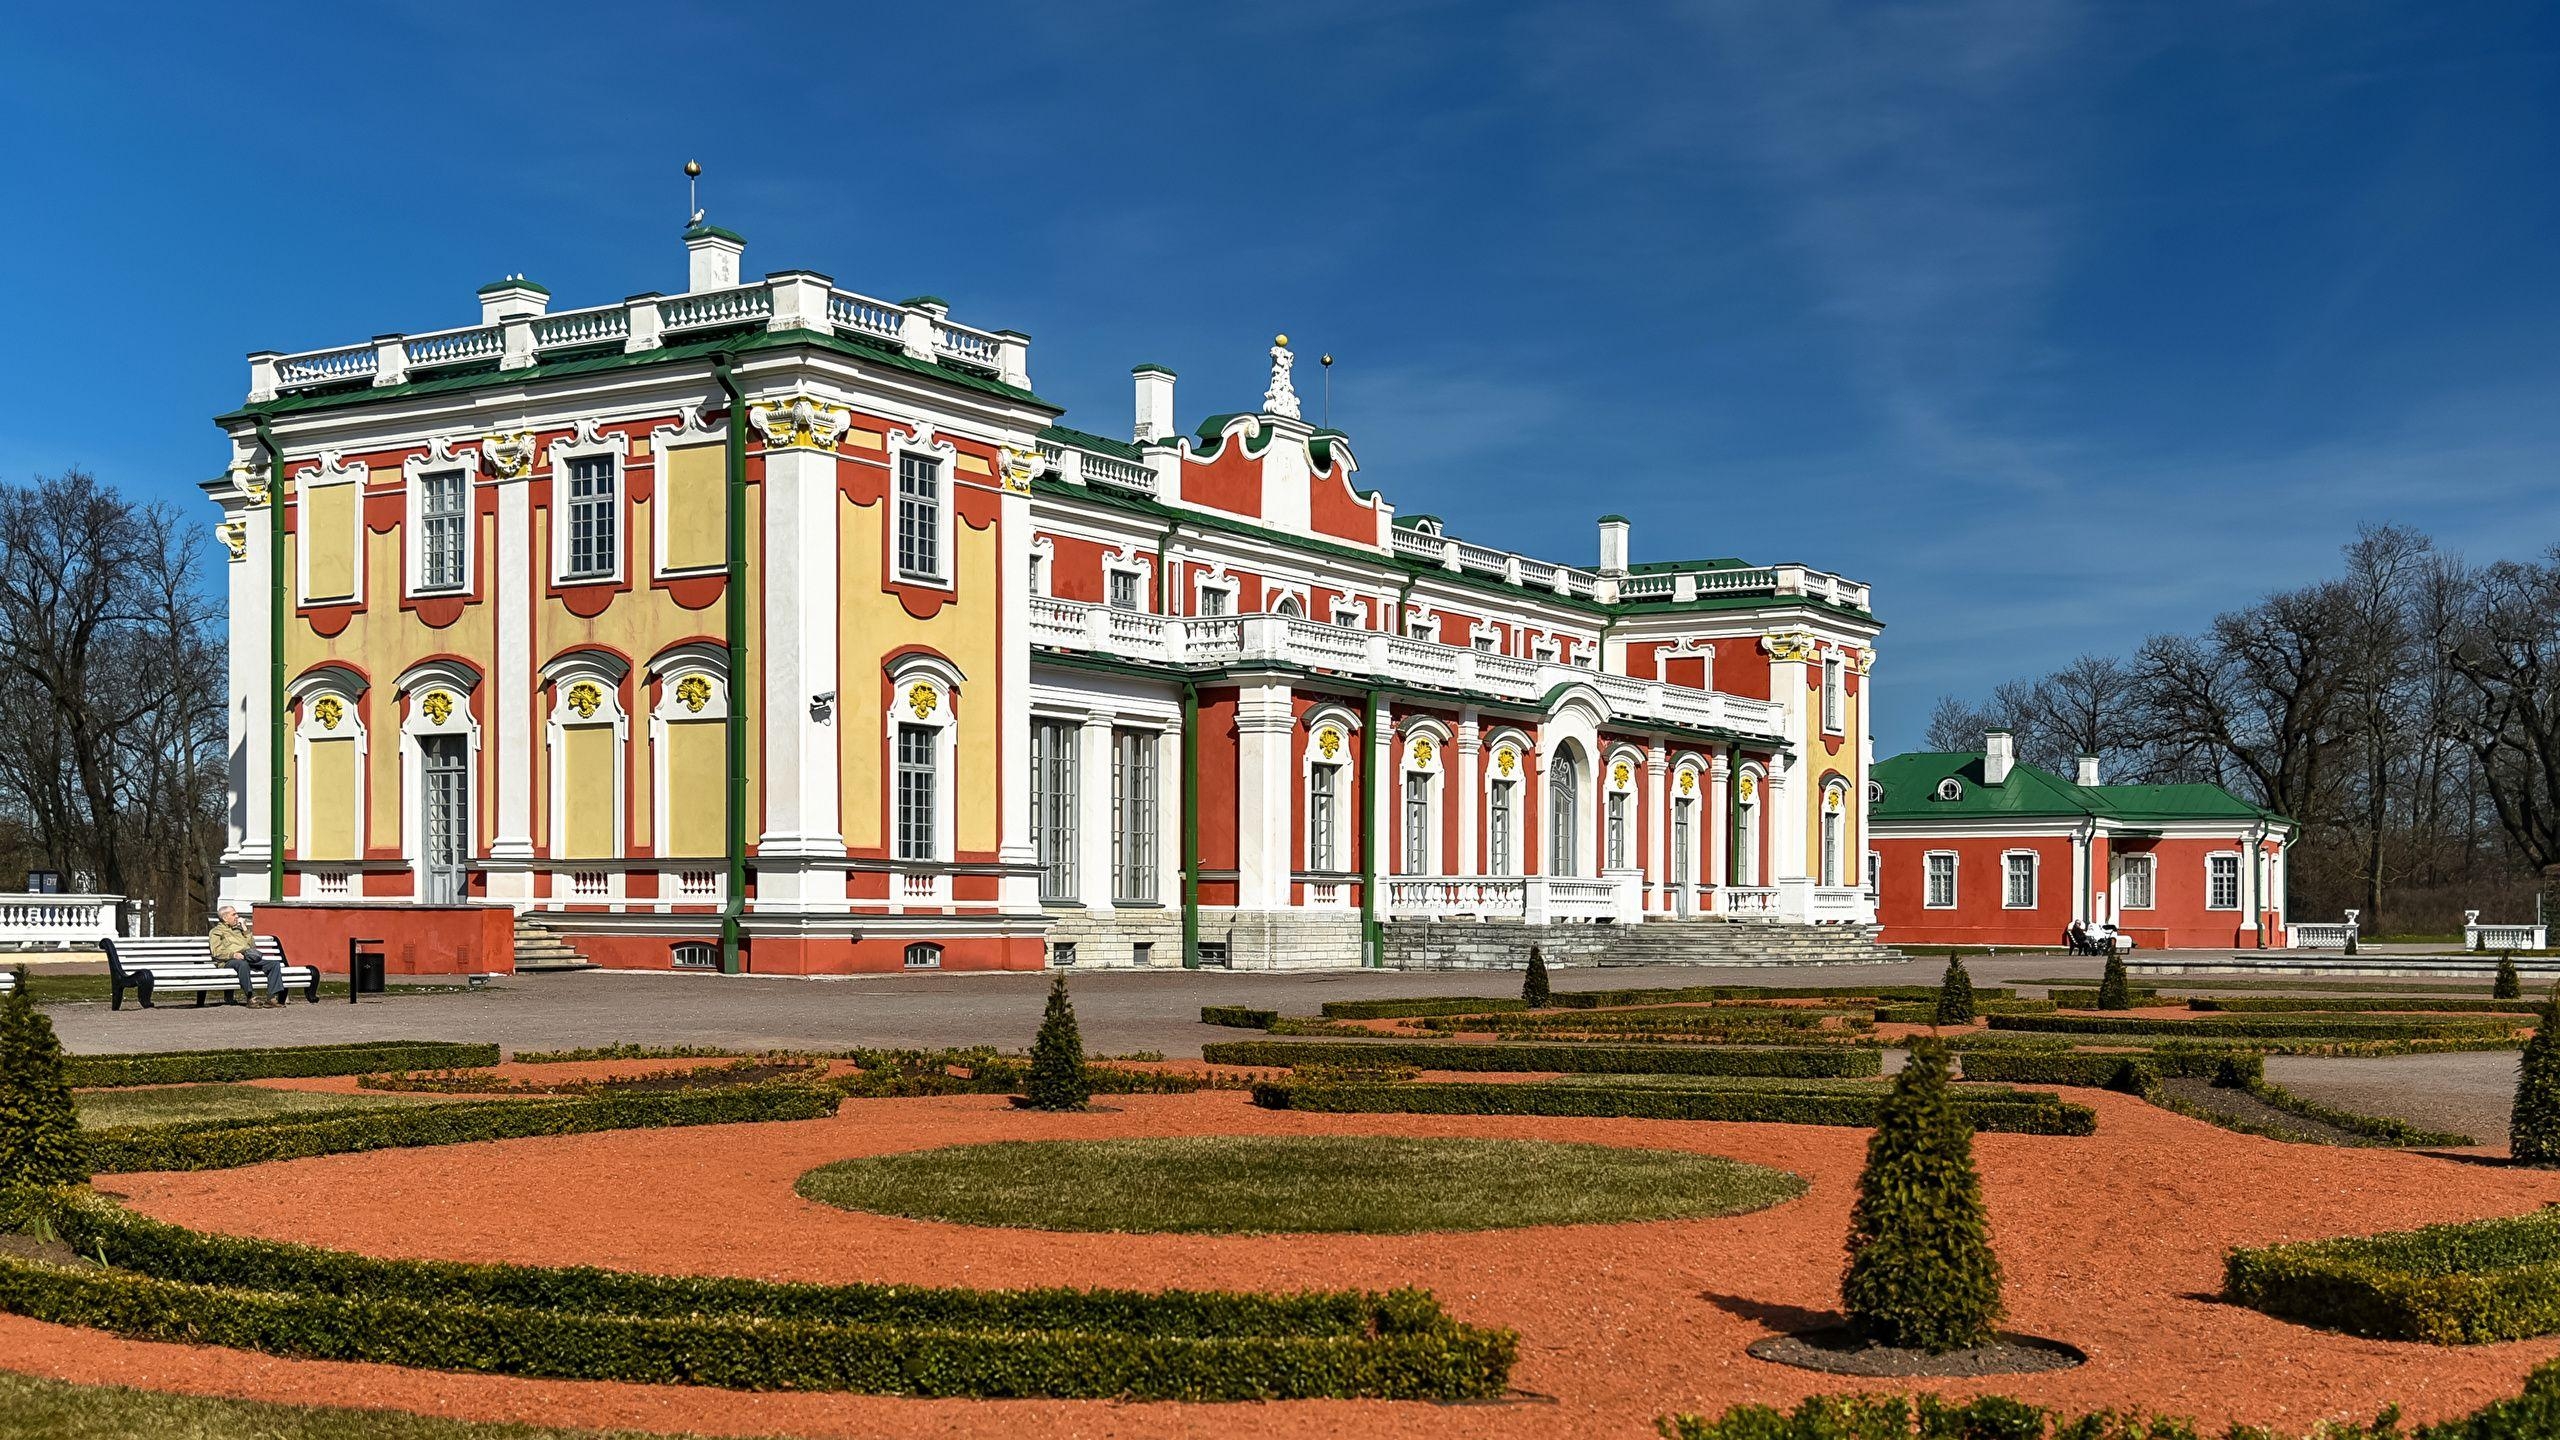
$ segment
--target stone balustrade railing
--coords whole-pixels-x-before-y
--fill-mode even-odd
[[[1029,628],[1033,644],[1060,650],[1107,654],[1121,659],[1187,666],[1224,666],[1265,662],[1538,703],[1560,684],[1580,684],[1595,688],[1614,717],[1728,731],[1755,737],[1784,738],[1783,709],[1779,703],[1554,663],[1505,656],[1383,633],[1277,615],[1175,617],[1047,597],[1032,597]]]
[[[13,893],[0,895],[0,945],[12,948],[93,948],[103,939],[120,934],[119,921],[122,895]]]
[[[1027,390],[1028,339],[1011,331],[988,331],[949,320],[937,301],[898,305],[834,288],[825,276],[795,270],[737,287],[672,296],[644,294],[613,305],[507,317],[494,323],[409,335],[387,335],[364,344],[285,354],[262,352],[249,356],[251,403],[285,394],[363,383],[380,388],[493,362],[501,370],[529,367],[544,358],[609,348],[632,354],[655,349],[678,337],[749,325],[771,330],[807,329],[887,343],[914,358],[963,366]]]
[[[1864,584],[1799,565],[1705,568],[1609,576],[1473,544],[1433,531],[1404,527],[1391,531],[1390,550],[1397,555],[1424,561],[1453,572],[1478,574],[1557,593],[1614,602],[1654,600],[1684,603],[1700,598],[1724,595],[1762,595],[1819,599],[1863,610],[1871,608],[1871,590]]]

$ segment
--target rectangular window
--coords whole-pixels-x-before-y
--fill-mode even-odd
[[[1035,597],[1045,596],[1047,592],[1046,580],[1047,576],[1046,557],[1036,553],[1030,557],[1027,571],[1028,593]]]
[[[900,452],[896,520],[897,568],[902,578],[938,581],[944,576],[942,552],[942,504],[940,462],[929,457]]]
[[[930,727],[910,724],[898,726],[895,757],[896,836],[897,858],[904,861],[930,861],[936,859],[936,731]]]
[[[2151,909],[2155,902],[2154,865],[2155,857],[2149,854],[2129,854],[2115,856],[2112,863],[2116,879],[2117,904],[2119,909]]]
[[[1509,875],[1515,873],[1513,858],[1514,796],[1516,781],[1496,781],[1491,787],[1488,830],[1490,873],[1496,875]]]
[[[1138,966],[1148,966],[1152,964],[1154,942],[1141,941],[1132,943],[1132,964]]]
[[[1827,733],[1842,733],[1845,728],[1845,704],[1843,664],[1840,656],[1826,656],[1823,663],[1822,728]]]
[[[1205,586],[1201,588],[1198,614],[1209,617],[1222,617],[1231,613],[1232,591],[1226,587],[1216,586]]]
[[[1403,874],[1418,875],[1431,873],[1431,820],[1428,774],[1408,773],[1405,782],[1403,836],[1404,844]]]
[[[1122,903],[1153,903],[1157,898],[1157,822],[1156,736],[1150,732],[1120,731],[1115,733],[1113,805],[1115,898]]]
[[[1957,858],[1953,853],[1931,852],[1924,857],[1926,891],[1924,901],[1926,908],[1954,908],[1957,903]]]
[[[1607,866],[1613,869],[1626,868],[1629,863],[1631,795],[1624,793],[1612,793],[1608,796],[1607,813]]]
[[[1540,640],[1533,645],[1533,657],[1540,662],[1554,663],[1558,660],[1559,650],[1558,645],[1552,641]]]
[[[1107,572],[1107,603],[1111,609],[1125,611],[1140,610],[1139,573],[1135,571],[1114,569]]]
[[[1490,653],[1495,649],[1496,636],[1488,630],[1480,630],[1471,637],[1471,645],[1477,652]]]
[[[2207,856],[2207,909],[2236,910],[2241,908],[2241,872],[2240,857],[2235,854],[2215,854]]]
[[[612,456],[572,458],[568,465],[568,517],[569,539],[565,579],[611,578],[618,570],[616,463]]]
[[[1332,622],[1337,626],[1347,628],[1360,628],[1364,623],[1364,612],[1356,605],[1335,605],[1331,612]]]
[[[1871,851],[1866,853],[1865,874],[1865,891],[1871,898],[1880,892],[1881,852]]]
[[[1339,765],[1318,764],[1311,767],[1307,811],[1307,866],[1312,871],[1333,871],[1339,869],[1336,845],[1336,815]]]
[[[456,589],[465,585],[466,489],[463,471],[449,470],[419,476],[419,589]]]
[[[2037,860],[2033,853],[2014,853],[2005,854],[2004,908],[2031,909],[2036,906]]]
[[[1072,900],[1077,896],[1075,865],[1077,838],[1077,742],[1079,726],[1062,721],[1035,720],[1032,729],[1032,829],[1041,877],[1041,899],[1048,902]]]

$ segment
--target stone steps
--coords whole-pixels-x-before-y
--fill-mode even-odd
[[[521,915],[515,920],[513,949],[516,969],[519,973],[572,971],[599,968],[540,921]]]
[[[1515,968],[1525,964],[1528,948],[1535,943],[1550,965],[1707,964],[1733,966],[1777,966],[1893,962],[1908,958],[1877,941],[1875,926],[1693,919],[1649,922],[1636,926],[1577,924],[1534,926],[1505,921],[1395,921],[1386,926],[1386,960],[1391,969]]]

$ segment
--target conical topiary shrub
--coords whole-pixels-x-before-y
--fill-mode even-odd
[[[2500,961],[2493,985],[2493,998],[2503,1000],[2521,999],[2522,995],[2521,978],[2514,961],[2513,952],[2502,952]]]
[[[1959,954],[1951,953],[1941,984],[1935,1007],[1934,1023],[1941,1026],[1970,1024],[1976,1017],[1976,1007],[1972,983]]]
[[[1949,1093],[1949,1059],[1942,1044],[1917,1040],[1878,1117],[1851,1220],[1843,1295],[1850,1331],[1870,1343],[1940,1353],[1990,1342],[2002,1313],[2000,1264],[1989,1243],[1985,1206],[1972,1158],[1971,1127],[1959,1114]]]
[[[1522,991],[1523,1002],[1531,1009],[1544,1009],[1551,1003],[1551,988],[1547,969],[1540,947],[1532,945]]]
[[[2542,1008],[2536,1030],[2523,1051],[2511,1119],[2511,1154],[2518,1163],[2537,1166],[2560,1166],[2560,985],[2556,987]]]
[[[2112,953],[2108,957],[2096,995],[2096,1008],[2102,1010],[2123,1010],[2132,1008],[2132,999],[2128,977],[2121,955]]]
[[[20,1185],[74,1185],[89,1178],[61,1048],[49,1019],[32,1003],[25,969],[17,970],[15,989],[0,1004],[0,1190]]]
[[[1076,1017],[1068,997],[1066,976],[1061,972],[1054,977],[1044,1019],[1035,1039],[1024,1101],[1032,1109],[1062,1111],[1085,1108],[1091,1094]]]

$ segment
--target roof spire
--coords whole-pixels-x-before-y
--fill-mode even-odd
[[[1294,356],[1288,348],[1288,336],[1284,333],[1277,335],[1269,353],[1272,361],[1272,377],[1264,398],[1263,413],[1293,420],[1302,419],[1301,407],[1292,382]]]

